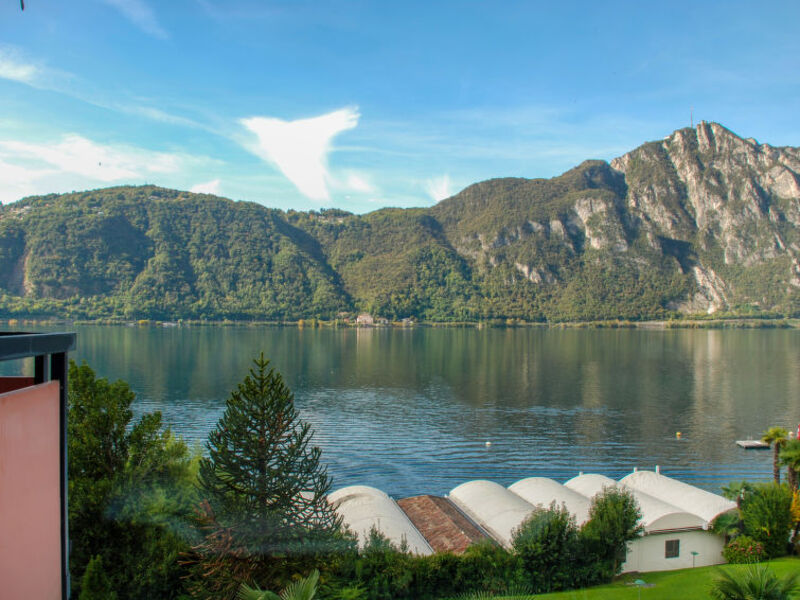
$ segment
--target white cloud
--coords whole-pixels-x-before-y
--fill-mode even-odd
[[[36,80],[40,70],[38,66],[23,59],[17,51],[6,46],[0,47],[0,78],[12,80],[32,85]]]
[[[276,118],[254,117],[240,120],[241,124],[257,136],[257,142],[248,146],[249,150],[261,158],[277,166],[280,170],[297,188],[302,194],[313,200],[326,201],[330,199],[328,187],[331,180],[327,159],[331,149],[331,142],[338,133],[357,127],[359,116],[357,108],[344,108],[317,117],[292,121],[285,121]]]
[[[0,181],[4,182],[0,190],[0,202],[12,201],[26,195],[76,189],[120,182],[129,183],[141,183],[159,177],[178,175],[209,160],[204,158],[183,154],[158,152],[132,146],[101,144],[76,134],[68,134],[54,141],[42,142],[32,142],[12,140],[0,140]]]
[[[443,176],[430,179],[425,182],[425,188],[430,197],[437,202],[453,195],[452,188],[452,183],[448,174],[443,175]]]
[[[217,195],[220,193],[220,179],[215,179],[208,182],[196,184],[190,188],[190,192]]]
[[[120,146],[102,145],[75,134],[68,134],[55,144],[46,144],[15,141],[0,141],[0,156],[7,158],[15,155],[18,159],[36,161],[62,172],[72,173],[103,182],[110,182],[138,177],[148,174],[176,172],[179,168],[178,159],[174,154],[154,152],[132,147]]]
[[[344,180],[335,182],[335,186],[343,190],[366,194],[371,194],[377,191],[377,189],[365,174],[354,172],[348,172]]]
[[[167,38],[168,34],[159,23],[152,9],[142,0],[99,0],[102,2],[118,10],[131,22],[145,32],[155,37],[163,39]]]

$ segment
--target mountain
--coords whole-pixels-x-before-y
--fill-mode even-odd
[[[254,204],[148,186],[112,188],[88,192],[28,198],[0,208],[0,316],[54,315],[79,317],[280,319],[331,318],[340,312],[362,310],[392,318],[413,317],[440,321],[512,318],[534,321],[661,318],[681,313],[711,313],[800,315],[800,149],[772,146],[741,138],[717,123],[704,123],[642,146],[610,162],[588,161],[553,179],[504,178],[477,183],[430,208],[383,209],[362,216],[335,209],[313,212],[279,211]]]

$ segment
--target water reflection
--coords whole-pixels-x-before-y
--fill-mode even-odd
[[[263,351],[294,391],[303,416],[311,421],[337,486],[358,483],[371,484],[398,495],[445,492],[467,479],[488,478],[507,484],[522,477],[537,475],[566,479],[583,470],[621,476],[634,467],[651,468],[658,463],[664,471],[713,489],[735,477],[769,478],[770,454],[741,452],[732,442],[774,424],[796,425],[800,417],[800,331],[758,330],[730,331],[533,330],[409,329],[318,329],[223,327],[143,328],[139,327],[77,327],[79,346],[74,357],[85,360],[103,376],[128,380],[138,395],[136,411],[161,410],[174,429],[191,441],[201,442],[220,415],[228,393],[247,372],[252,358]]]

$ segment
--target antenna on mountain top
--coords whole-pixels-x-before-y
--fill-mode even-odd
[[[690,107],[690,120],[691,128],[694,128],[693,121],[693,107]]]

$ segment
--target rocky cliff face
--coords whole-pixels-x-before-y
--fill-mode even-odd
[[[719,124],[703,122],[694,129],[678,130],[662,141],[645,145],[611,162],[611,167],[624,175],[628,186],[624,204],[652,247],[664,251],[668,245],[683,244],[696,255],[685,263],[695,282],[695,293],[678,305],[684,311],[706,310],[710,312],[740,304],[771,305],[800,288],[800,153],[797,148],[777,148],[739,137]],[[746,285],[747,273],[757,274],[759,270],[770,273],[769,288]]]
[[[588,161],[553,179],[506,178],[480,182],[430,208],[384,209],[360,216],[341,211],[283,213],[262,206],[148,186],[117,188],[23,200],[0,208],[0,315],[49,314],[170,318],[330,318],[344,311],[364,310],[391,318],[414,317],[435,320],[518,319],[535,320],[655,319],[676,313],[761,312],[800,316],[800,148],[778,148],[740,137],[716,123],[701,123],[640,147],[610,162]]]
[[[553,180],[496,180],[472,186],[434,208],[458,251],[490,269],[508,262],[526,279],[540,286],[564,284],[581,275],[589,263],[608,263],[615,270],[628,268],[636,277],[655,267],[666,277],[670,273],[686,278],[684,292],[664,301],[666,307],[685,313],[774,309],[797,306],[800,287],[800,148],[776,148],[739,137],[719,124],[702,122],[695,128],[680,129],[661,141],[648,143],[610,162],[591,161]]]

